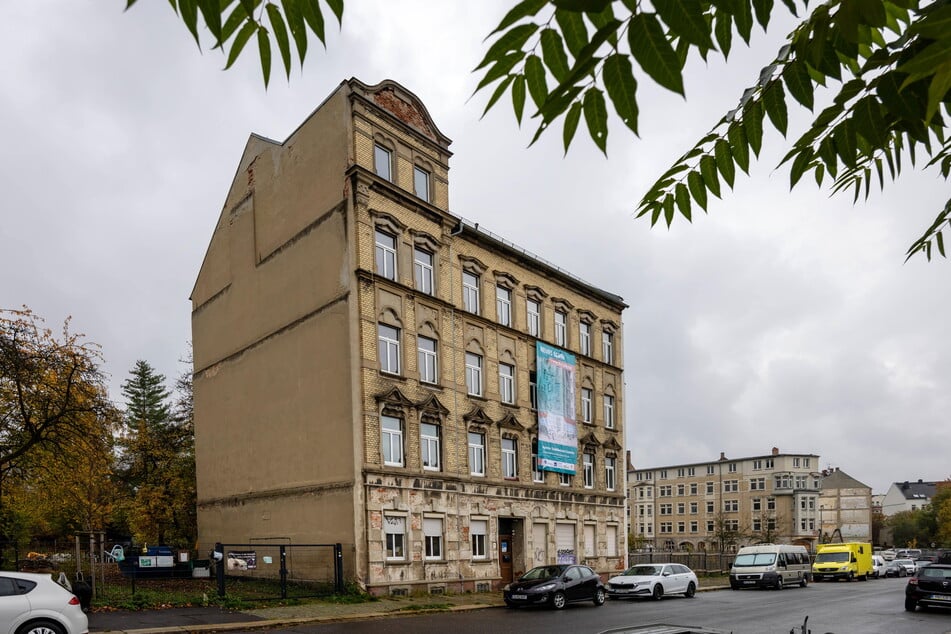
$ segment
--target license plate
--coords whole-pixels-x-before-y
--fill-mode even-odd
[[[741,582],[746,585],[751,585],[756,583],[756,581],[751,580],[748,580]]]
[[[511,598],[517,600],[523,600],[527,599],[527,595],[523,594],[515,594],[511,595]]]
[[[946,595],[942,595],[932,594],[930,597],[931,600],[942,601],[951,601],[951,596]]]

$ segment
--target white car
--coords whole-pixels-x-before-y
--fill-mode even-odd
[[[657,601],[667,594],[682,594],[689,598],[694,596],[699,584],[696,574],[685,565],[673,563],[636,564],[620,575],[610,578],[607,584],[608,596],[612,598],[627,597],[649,597]]]
[[[885,577],[886,562],[882,556],[878,555],[872,555],[872,576],[875,578]]]
[[[88,634],[88,618],[82,610],[79,599],[64,587],[55,582],[49,574],[25,573],[0,571],[0,634]]]

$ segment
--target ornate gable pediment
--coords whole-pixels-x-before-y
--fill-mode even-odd
[[[380,393],[375,396],[376,401],[382,404],[384,413],[392,412],[402,414],[409,409],[415,407],[415,404],[402,393],[399,388],[394,386],[388,390]]]
[[[583,446],[593,446],[595,447],[603,445],[596,437],[593,432],[586,433],[586,435],[579,439],[579,444]]]
[[[463,420],[468,424],[483,425],[488,426],[492,425],[494,421],[487,415],[481,407],[475,407],[467,413],[463,415]]]
[[[444,406],[441,403],[435,395],[431,395],[418,403],[415,407],[419,408],[421,421],[428,419],[441,424],[445,419],[450,411]]]
[[[507,412],[498,422],[499,427],[503,428],[512,429],[520,432],[526,429],[521,423],[519,423],[513,412]]]
[[[616,451],[620,451],[623,449],[614,436],[611,436],[608,440],[603,443],[604,448],[610,450]]]

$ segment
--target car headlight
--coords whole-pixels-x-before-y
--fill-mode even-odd
[[[542,592],[548,591],[553,589],[557,586],[556,585],[555,583],[550,583],[542,585],[536,588],[537,591]]]
[[[510,584],[506,584],[503,589],[504,592],[508,592],[511,590],[511,586]]]

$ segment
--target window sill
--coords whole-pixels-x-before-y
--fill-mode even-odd
[[[384,566],[401,565],[408,565],[412,563],[405,558],[400,559],[384,559]]]

